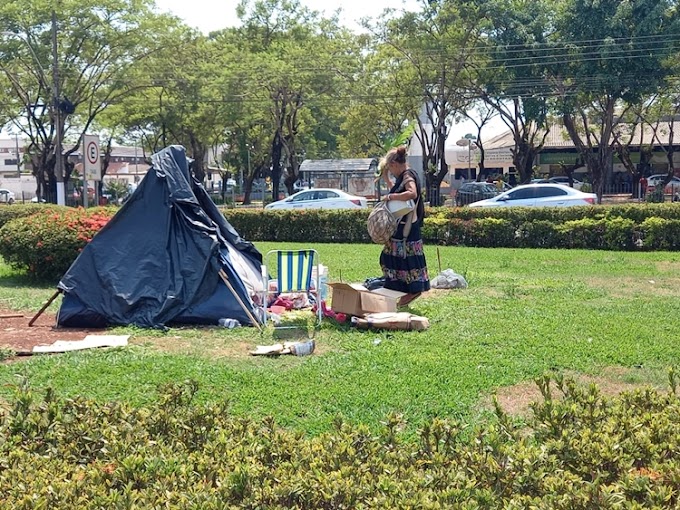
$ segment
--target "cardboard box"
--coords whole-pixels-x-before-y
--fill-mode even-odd
[[[337,313],[339,312],[355,316],[362,316],[367,313],[380,312],[396,312],[399,300],[405,293],[387,289],[381,288],[370,291],[360,284],[350,284],[338,282],[328,284],[332,289],[331,309]]]
[[[361,292],[361,308],[365,313],[384,312],[396,312],[398,307],[399,300],[406,294],[401,292],[383,288],[379,288],[372,291]]]

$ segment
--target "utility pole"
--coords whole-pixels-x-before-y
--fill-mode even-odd
[[[16,160],[17,172],[17,176],[20,177],[21,171],[20,155],[19,151],[18,134],[19,133],[15,133],[15,142]]]
[[[62,138],[63,138],[59,100],[60,93],[59,86],[58,57],[57,34],[57,24],[56,11],[52,10],[52,38],[53,76],[53,101],[52,112],[55,123],[55,165],[54,170],[56,182],[57,200],[57,205],[65,205],[65,191],[63,162],[62,145]]]

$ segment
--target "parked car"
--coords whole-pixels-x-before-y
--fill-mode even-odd
[[[649,192],[653,191],[657,186],[663,183],[667,176],[667,174],[656,174],[651,176],[647,178],[648,183],[647,190]],[[667,194],[672,194],[676,192],[680,191],[680,178],[674,176],[666,186],[663,192]]]
[[[458,190],[455,196],[455,205],[460,206],[466,205],[481,200],[491,198],[501,193],[494,184],[483,182],[465,182]]]
[[[0,203],[5,203],[9,205],[12,205],[15,201],[15,194],[11,191],[7,189],[0,189]]]
[[[569,178],[566,176],[555,176],[547,179],[549,183],[557,184],[561,184],[569,187]],[[583,186],[583,182],[576,179],[572,179],[573,185],[572,187],[577,190],[581,190],[582,186]]]
[[[569,181],[568,177],[564,176],[555,176],[548,178],[535,178],[530,181],[531,184],[561,184],[569,187]],[[582,190],[583,182],[573,178],[573,188],[577,190]]]
[[[509,191],[500,194],[492,198],[472,203],[469,207],[498,207],[521,206],[548,206],[561,207],[583,205],[591,205],[596,203],[596,195],[592,193],[585,193],[570,187],[559,184],[536,183],[526,185],[518,186]]]
[[[311,181],[307,181],[297,180],[293,185],[293,190],[296,192],[304,190],[313,188],[313,182]]]
[[[351,195],[341,190],[325,188],[304,190],[289,196],[285,199],[268,204],[265,209],[273,210],[294,209],[347,209],[367,207],[367,201],[365,197]]]

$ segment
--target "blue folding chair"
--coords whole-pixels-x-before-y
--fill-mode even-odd
[[[318,252],[313,249],[303,249],[299,250],[271,250],[265,255],[263,264],[264,292],[263,306],[265,307],[265,318],[270,296],[273,292],[269,289],[269,268],[276,269],[276,274],[277,285],[276,294],[305,292],[308,297],[313,299],[317,306],[317,326],[321,324],[323,317],[323,311],[320,305],[320,264]],[[275,256],[276,261],[275,265],[269,264]]]

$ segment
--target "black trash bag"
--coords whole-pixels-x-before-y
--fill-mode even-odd
[[[384,277],[370,277],[365,280],[364,285],[368,290],[374,290],[385,286],[386,280]]]

